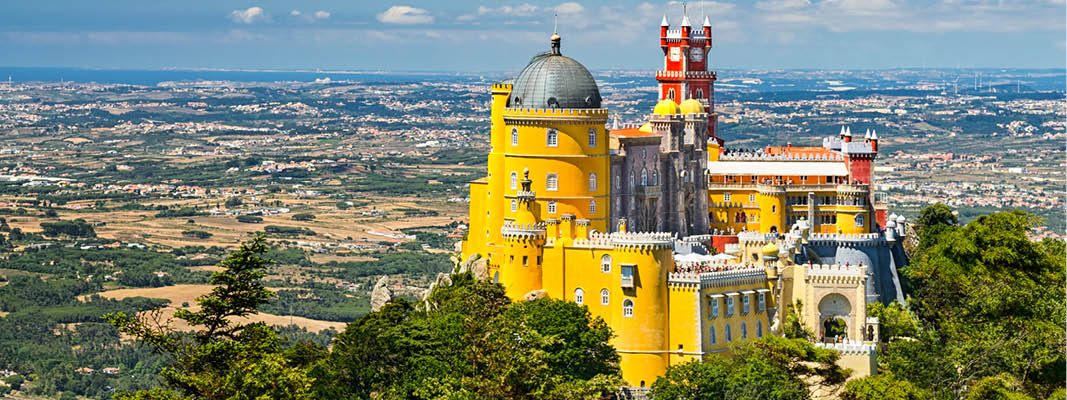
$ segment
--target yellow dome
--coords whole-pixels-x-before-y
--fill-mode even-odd
[[[764,256],[770,256],[777,257],[779,251],[778,247],[775,243],[771,242],[762,247],[761,251]]]
[[[645,124],[640,127],[639,128],[638,130],[642,132],[651,133],[652,133],[651,123],[647,122]]]
[[[699,101],[691,98],[683,101],[679,106],[681,114],[693,114],[704,113],[704,108],[703,104]]]
[[[653,111],[654,114],[661,115],[669,115],[678,114],[679,111],[677,103],[670,99],[664,99],[657,103]]]

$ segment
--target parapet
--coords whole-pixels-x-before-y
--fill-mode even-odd
[[[835,350],[840,352],[845,355],[872,355],[876,353],[876,347],[874,344],[860,343],[815,343],[815,346]]]
[[[673,272],[668,274],[668,283],[674,285],[692,285],[699,284],[701,288],[714,287],[722,287],[746,284],[756,284],[765,283],[767,279],[767,271],[765,267],[751,266],[746,266],[739,268],[720,271],[700,272]],[[723,266],[729,266],[728,263]]]
[[[573,242],[573,247],[634,249],[648,250],[673,249],[673,234],[665,232],[618,232],[610,233],[590,232],[588,238],[575,238]]]
[[[505,221],[501,229],[502,236],[507,239],[527,240],[538,239],[544,239],[546,236],[546,226],[544,222],[540,222],[531,224],[518,224],[511,221]]]

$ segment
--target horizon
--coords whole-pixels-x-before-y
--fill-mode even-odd
[[[296,3],[277,0],[250,1],[226,0],[195,5],[145,4],[129,0],[93,4],[64,0],[50,7],[15,2],[0,6],[0,52],[19,55],[10,67],[155,70],[170,69],[279,70],[492,72],[519,70],[529,57],[547,48],[555,14],[563,41],[563,52],[594,70],[655,70],[661,59],[658,40],[660,20],[666,15],[672,27],[677,27],[683,15],[683,3],[593,0],[577,2],[518,1],[487,5],[468,0],[443,3],[420,0],[392,3],[343,2],[338,0],[318,0]],[[709,55],[712,70],[745,69],[768,70],[867,70],[923,68],[996,69],[1064,69],[1067,65],[1067,9],[1063,0],[1033,0],[1020,2],[932,0],[742,0],[691,2],[686,9],[692,23],[699,26],[706,15],[712,26],[714,46]]]

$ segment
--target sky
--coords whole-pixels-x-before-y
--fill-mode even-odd
[[[185,68],[314,70],[457,71],[509,71],[521,69],[533,54],[548,49],[554,18],[563,39],[562,52],[597,70],[657,69],[663,62],[658,43],[660,21],[665,13],[673,27],[681,22],[684,7],[695,26],[707,15],[713,27],[714,46],[709,55],[713,69],[869,69],[926,67],[1001,68],[1064,68],[1067,63],[1067,8],[1064,0],[793,0],[657,2],[617,0],[589,0],[560,2],[461,0],[303,0],[299,1],[199,0],[169,1],[145,0],[4,0],[0,6],[0,66],[117,68],[130,69]]]

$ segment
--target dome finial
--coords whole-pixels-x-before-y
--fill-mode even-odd
[[[560,46],[561,38],[558,34],[558,13],[554,13],[554,34],[550,37],[552,52],[551,50],[551,54],[556,55],[561,55]]]

